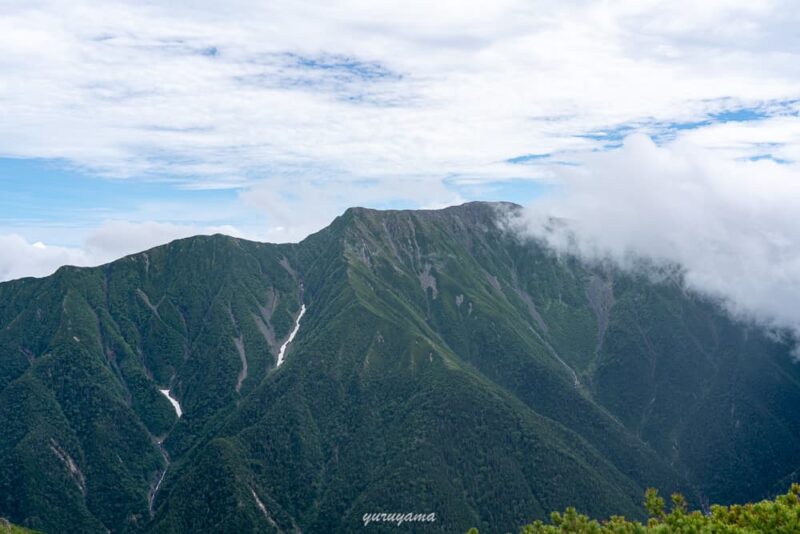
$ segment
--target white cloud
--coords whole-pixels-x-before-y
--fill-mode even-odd
[[[275,180],[257,185],[241,194],[242,201],[248,206],[264,211],[268,217],[269,226],[263,238],[272,242],[297,242],[308,235],[325,227],[348,207],[361,206],[391,208],[409,204],[425,208],[437,208],[459,203],[464,200],[459,194],[447,189],[441,181],[397,177],[388,179],[355,182],[351,180],[331,179],[313,182],[282,180]]]
[[[771,118],[757,121],[739,122],[731,122],[712,125],[686,133],[681,137],[695,144],[714,149],[732,158],[739,157],[750,158],[768,154],[777,159],[782,159],[794,162],[800,161],[800,120],[793,116],[778,116]]]
[[[655,261],[682,265],[688,287],[722,299],[735,314],[754,319],[764,324],[800,331],[800,218],[796,215],[800,201],[800,167],[767,160],[755,161],[731,159],[716,151],[700,147],[682,139],[660,148],[644,135],[634,135],[626,139],[623,147],[613,151],[585,156],[580,167],[560,171],[561,188],[558,194],[530,206],[526,211],[527,229],[562,251],[571,251],[592,259],[612,258],[624,267],[632,267],[636,258],[644,257]],[[562,219],[563,225],[550,225],[551,217]]]
[[[468,174],[488,180],[537,175],[533,168],[503,164],[503,160],[526,153],[589,149],[599,144],[575,134],[643,119],[667,121],[697,118],[720,108],[796,97],[800,89],[800,72],[796,31],[798,16],[791,2],[680,1],[556,2],[424,2],[199,2],[105,2],[44,0],[37,2],[6,2],[0,23],[3,117],[0,127],[0,145],[5,156],[62,158],[117,177],[159,173],[183,178],[195,187],[240,187],[250,179],[281,175],[375,177],[416,176],[439,180],[444,176]]]
[[[200,234],[211,234],[220,233],[237,237],[246,237],[237,229],[231,226],[209,227],[202,227],[194,225],[183,225],[150,221],[141,222],[119,221],[106,221],[87,238],[83,248],[93,257],[102,258],[106,261],[137,252],[178,239]]]
[[[53,272],[62,265],[86,265],[90,260],[87,254],[82,250],[68,247],[47,246],[40,242],[30,243],[20,236],[15,234],[0,235],[0,249],[2,253],[0,257],[0,281],[9,280],[29,276],[45,276]]]
[[[248,237],[235,227],[227,226],[217,227],[162,223],[150,221],[136,222],[112,220],[103,223],[91,231],[83,244],[79,246],[53,246],[39,241],[32,243],[20,235],[12,233],[0,235],[0,282],[28,276],[47,276],[63,265],[88,266],[96,266],[115,260],[122,256],[142,251],[177,239],[200,234],[210,234],[221,233],[237,237]]]

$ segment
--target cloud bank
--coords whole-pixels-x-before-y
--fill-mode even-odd
[[[222,233],[236,237],[244,237],[238,229],[228,226],[215,227],[161,223],[152,221],[136,222],[112,220],[105,222],[92,231],[80,246],[60,246],[48,245],[40,241],[32,243],[16,233],[0,234],[0,282],[29,276],[40,277],[49,275],[63,265],[84,266],[96,266],[112,261],[129,254],[136,253],[181,238],[189,237],[194,235]]]
[[[716,151],[704,148],[684,139],[658,147],[648,136],[634,135],[625,139],[621,149],[583,156],[580,167],[560,170],[558,193],[528,207],[524,213],[525,230],[544,240],[558,251],[576,253],[588,259],[611,260],[630,269],[640,257],[659,264],[677,264],[682,267],[688,287],[722,300],[736,316],[755,320],[764,325],[800,332],[800,276],[800,168],[766,159],[752,160],[731,159]],[[552,225],[552,216],[564,223]]]
[[[167,177],[197,188],[247,188],[253,183],[287,176],[300,181],[330,176],[355,180],[412,176],[436,184],[542,177],[550,172],[535,165],[514,165],[513,160],[531,154],[562,155],[605,147],[619,128],[636,128],[667,135],[675,125],[700,124],[730,110],[757,108],[765,119],[781,114],[781,106],[800,94],[800,48],[796,31],[800,17],[791,0],[628,1],[604,2],[543,0],[457,1],[289,1],[174,2],[41,0],[1,2],[0,33],[3,117],[0,123],[0,156],[58,158],[106,176],[135,178],[145,176]]]

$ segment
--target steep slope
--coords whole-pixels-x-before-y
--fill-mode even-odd
[[[800,375],[784,346],[759,332],[730,321],[715,305],[685,291],[678,276],[666,272],[659,281],[559,257],[505,230],[500,214],[516,207],[475,203],[437,211],[381,211],[353,209],[298,245],[265,245],[219,236],[185,239],[93,269],[63,268],[51,277],[0,284],[0,422],[8,431],[0,434],[0,515],[46,532],[353,531],[367,512],[435,512],[438,520],[424,529],[448,532],[473,526],[507,530],[570,504],[593,516],[621,513],[637,517],[644,487],[684,491],[697,502],[758,499],[795,470],[800,444]],[[168,390],[182,411],[181,417],[160,390]],[[285,360],[276,366],[283,345]]]
[[[88,532],[110,528],[115,531],[139,530],[150,520],[149,500],[171,457],[179,455],[201,436],[219,411],[233,407],[274,366],[278,342],[286,336],[299,306],[300,288],[289,265],[276,247],[261,247],[258,259],[247,249],[254,246],[219,236],[181,241],[95,269],[63,268],[49,278],[0,285],[1,323],[0,421],[7,430],[0,438],[2,512],[42,530]],[[180,420],[159,388],[170,388],[185,413]]]

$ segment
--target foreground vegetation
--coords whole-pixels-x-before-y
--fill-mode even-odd
[[[10,523],[4,518],[0,517],[0,534],[36,534],[34,531],[17,526]]]
[[[789,492],[774,499],[740,505],[723,506],[714,504],[706,514],[699,511],[687,512],[687,502],[681,494],[672,494],[672,508],[668,514],[665,510],[665,502],[655,489],[649,489],[645,495],[645,504],[649,517],[647,524],[627,520],[623,517],[613,516],[609,521],[599,522],[579,513],[573,508],[569,508],[563,513],[553,512],[550,525],[538,520],[521,528],[521,534],[553,534],[558,533],[597,534],[680,533],[752,533],[756,532],[787,533],[800,532],[800,484],[793,484]],[[471,534],[478,534],[475,529]]]

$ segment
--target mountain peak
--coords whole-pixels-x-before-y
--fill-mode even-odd
[[[521,209],[521,205],[512,202],[504,201],[470,201],[458,205],[454,205],[438,208],[404,209],[380,209],[360,207],[351,207],[346,209],[343,215],[353,214],[354,215],[361,215],[370,214],[374,215],[381,214],[389,215],[398,214],[412,214],[421,215],[433,213],[448,213],[459,214],[481,212],[487,212],[487,210],[494,210]]]

